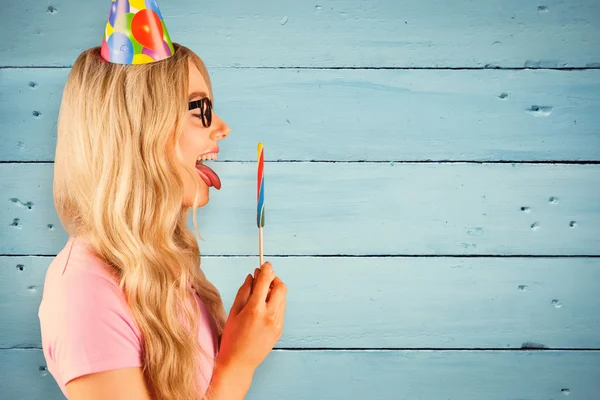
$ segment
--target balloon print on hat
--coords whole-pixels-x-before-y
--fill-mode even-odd
[[[146,0],[130,0],[129,3],[131,7],[136,9],[138,10],[142,10],[146,8],[145,1]]]
[[[163,31],[159,16],[154,11],[147,9],[137,12],[131,22],[131,31],[135,39],[143,46],[153,50],[157,50],[163,47]]]
[[[124,34],[120,32],[114,32],[108,39],[107,43],[110,53],[111,61],[122,64],[131,64],[133,57],[134,53],[133,46],[130,39]]]
[[[129,12],[130,8],[128,0],[113,0],[109,12],[109,23],[114,26],[117,16],[121,14]]]
[[[145,64],[162,60],[173,55],[174,49],[156,0],[112,0],[100,55],[107,61],[122,64]]]
[[[152,10],[158,15],[161,20],[163,19],[162,15],[160,11],[157,3],[156,0],[145,0],[145,3],[147,8]]]
[[[119,15],[115,22],[114,30],[123,34],[128,37],[132,45],[134,54],[140,54],[142,51],[142,46],[132,33],[133,19],[137,14],[129,12]]]

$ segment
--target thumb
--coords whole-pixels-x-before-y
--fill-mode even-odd
[[[252,275],[248,274],[244,282],[238,291],[230,311],[233,315],[237,315],[243,308],[247,302],[250,295],[251,289]]]

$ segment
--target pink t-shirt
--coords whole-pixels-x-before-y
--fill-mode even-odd
[[[47,271],[39,313],[43,352],[50,372],[67,398],[65,385],[73,379],[87,374],[116,369],[142,366],[141,349],[141,334],[121,291],[104,263],[91,252],[85,241],[70,237],[66,245],[52,261]],[[216,356],[218,352],[216,326],[204,303],[190,285],[202,312],[203,317],[200,323],[199,343],[207,353]],[[205,361],[203,356],[203,361],[198,370],[198,378],[203,397],[212,376],[214,360]]]

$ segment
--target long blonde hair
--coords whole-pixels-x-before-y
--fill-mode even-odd
[[[185,164],[176,144],[181,134],[187,111],[189,60],[198,67],[208,85],[212,100],[212,89],[208,73],[202,60],[188,48],[174,42],[176,52],[172,57],[159,62],[141,65],[123,65],[106,62],[100,56],[100,47],[91,48],[81,53],[72,67],[64,89],[58,122],[58,133],[54,169],[53,193],[55,206],[62,225],[71,236],[85,237],[98,257],[108,266],[124,293],[130,308],[142,333],[144,375],[149,388],[157,399],[198,400],[197,374],[200,357],[213,357],[202,350],[198,342],[200,310],[196,301],[190,300],[190,284],[195,289],[216,322],[219,343],[226,317],[221,297],[215,286],[208,281],[200,267],[199,235],[196,218],[199,185],[193,169]],[[177,172],[177,165],[183,166],[187,173],[193,174],[196,190],[193,209],[194,233],[187,226],[188,207],[182,205],[184,194],[183,181]],[[212,371],[203,371],[208,377]]]

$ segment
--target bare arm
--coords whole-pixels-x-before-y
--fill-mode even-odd
[[[283,327],[283,320],[286,303],[285,298],[288,289],[279,278],[275,276],[270,263],[265,263],[257,279],[257,283],[251,295],[251,275],[239,290],[224,330],[222,343],[209,386],[203,400],[243,400],[251,385],[255,369],[269,353],[281,335]],[[114,370],[81,376],[66,384],[69,400],[152,400],[144,379],[141,367]]]
[[[152,400],[145,384],[141,367],[133,367],[106,371],[102,372],[85,375],[70,381],[66,386],[69,400]]]
[[[152,400],[145,383],[141,367],[134,367],[89,374],[70,381],[66,386],[69,400]],[[222,365],[217,363],[207,393],[202,400],[243,400],[249,390],[252,380],[253,371]]]
[[[251,385],[254,370],[245,370],[231,366],[221,364],[217,361],[208,390],[203,400],[243,400],[245,397]]]
[[[243,400],[251,385],[254,372],[258,366],[270,352],[282,333],[286,299],[287,287],[274,273],[271,265],[268,261],[259,269],[255,270],[255,280],[249,275],[239,290],[225,325],[215,369],[206,395],[203,400]]]

